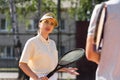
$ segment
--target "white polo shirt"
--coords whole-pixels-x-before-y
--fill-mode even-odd
[[[37,75],[42,74],[47,74],[53,70],[56,66],[58,62],[58,52],[56,48],[56,45],[54,41],[50,39],[46,40],[39,34],[38,35],[34,37],[29,39],[26,43],[21,56],[20,61],[21,62],[27,63],[31,70],[37,74]]]

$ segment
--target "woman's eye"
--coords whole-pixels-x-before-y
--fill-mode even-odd
[[[50,22],[46,20],[45,23],[48,24]]]
[[[51,23],[52,27],[54,24],[55,23]]]

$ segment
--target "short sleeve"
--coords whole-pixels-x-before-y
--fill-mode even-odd
[[[92,14],[89,26],[88,31],[88,35],[94,35],[96,24],[98,16],[100,9],[101,5],[99,4],[97,4],[94,9]]]
[[[34,46],[31,40],[28,40],[26,43],[22,52],[22,54],[19,62],[21,62],[28,63],[28,62],[32,56],[34,52]]]

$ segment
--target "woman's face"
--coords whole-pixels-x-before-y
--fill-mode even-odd
[[[44,19],[46,20],[42,20],[39,24],[39,27],[41,32],[49,34],[50,32],[51,34],[55,26],[55,24],[54,19]]]

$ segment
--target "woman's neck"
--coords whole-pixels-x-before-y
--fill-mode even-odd
[[[40,33],[44,39],[48,40],[48,34],[41,32]]]

